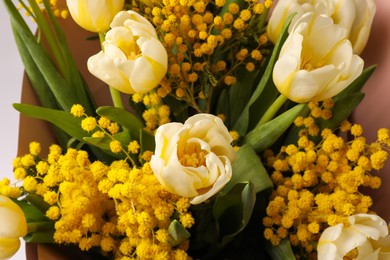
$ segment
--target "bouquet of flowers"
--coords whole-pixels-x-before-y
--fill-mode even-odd
[[[103,0],[99,1],[69,0],[64,3],[46,0],[19,0],[19,7],[10,0],[2,0],[9,12],[15,37],[27,74],[41,105],[13,104],[23,115],[50,122],[57,141],[50,146],[48,154],[41,153],[41,143],[31,140],[29,153],[16,158],[13,163],[16,184],[4,178],[0,183],[0,220],[8,225],[0,229],[0,257],[9,257],[18,250],[21,236],[30,243],[52,243],[62,246],[76,245],[81,253],[104,259],[291,259],[299,258],[340,259],[373,259],[390,256],[387,250],[390,246],[387,223],[370,209],[374,201],[361,188],[379,188],[381,180],[377,174],[387,159],[387,150],[390,145],[390,129],[381,128],[375,142],[367,143],[359,124],[349,122],[348,118],[363,98],[362,87],[376,67],[365,68],[360,54],[365,47],[376,7],[373,0],[315,0],[309,1],[287,0],[274,1],[240,0]],[[84,79],[71,53],[64,32],[59,23],[62,19],[72,19],[92,35],[84,41],[97,42],[102,50],[89,58],[87,64],[89,72],[107,85],[112,100],[104,104],[96,104],[91,86]],[[38,25],[37,33],[31,32],[20,12],[21,7]]]

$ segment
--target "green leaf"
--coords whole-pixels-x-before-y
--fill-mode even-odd
[[[278,246],[274,246],[268,243],[266,247],[268,253],[273,260],[294,260],[296,259],[291,247],[291,245],[288,239],[283,239]]]
[[[28,203],[26,199],[20,200],[13,199],[13,200],[23,211],[25,215],[27,222],[36,222],[47,221],[47,217],[44,216],[44,212],[33,205],[29,203]]]
[[[38,43],[35,37],[29,28],[21,15],[11,0],[3,0],[4,3],[10,15],[13,29],[20,39],[18,40],[19,44],[23,44],[23,48],[29,53],[33,62],[40,72],[44,80],[47,84],[54,95],[56,100],[61,108],[66,111],[69,111],[72,105],[77,103],[84,106],[88,114],[94,114],[94,105],[92,104],[91,97],[85,87],[81,87],[78,85],[74,85],[70,82],[67,82],[57,70],[55,64],[46,50],[42,45]],[[72,75],[72,77],[77,77],[77,75]],[[67,59],[71,59],[70,55]],[[62,60],[56,61],[61,62]]]
[[[123,159],[127,156],[123,153],[119,153],[115,154],[111,152],[110,145],[111,141],[114,140],[110,137],[106,136],[102,137],[84,137],[83,140],[87,143],[95,146],[109,154],[113,157],[119,159]],[[126,148],[131,141],[132,140],[130,136],[129,131],[126,130],[113,135],[113,138],[121,143],[122,147]]]
[[[54,226],[54,222],[49,220],[45,215],[46,209],[48,208],[48,204],[43,201],[42,197],[34,194],[29,194],[26,198],[22,200],[18,200],[14,199],[13,200],[23,211],[26,218],[28,230],[28,234],[24,238],[25,242],[44,243],[53,243]]]
[[[223,114],[227,117],[226,122],[228,129],[232,128],[235,122],[237,121],[246,105],[250,99],[254,89],[255,82],[258,82],[259,78],[263,73],[263,69],[259,68],[256,72],[250,72],[245,69],[239,69],[237,75],[237,82],[228,88],[223,90],[220,95],[217,106],[217,114]]]
[[[14,38],[20,54],[20,56],[23,62],[25,71],[30,81],[35,93],[37,96],[42,106],[55,109],[59,109],[58,105],[56,101],[55,97],[47,84],[47,83],[35,63],[18,33],[14,30]]]
[[[155,149],[155,140],[154,135],[144,130],[141,130],[140,133],[141,137],[140,141],[141,149],[141,154],[146,151],[154,151]]]
[[[175,220],[173,220],[170,224],[168,228],[168,231],[171,236],[171,238],[169,242],[170,245],[174,247],[178,245],[179,245],[185,241],[190,238],[191,234],[187,231],[179,221]]]
[[[40,231],[29,233],[24,237],[24,239],[26,242],[27,243],[54,243],[54,238],[53,240],[54,232],[55,232],[53,227],[53,230],[41,231]]]
[[[334,98],[334,102],[336,102],[350,95],[351,94],[356,93],[361,91],[364,85],[371,76],[374,71],[375,71],[376,67],[376,64],[365,69],[360,76],[356,79],[345,89],[337,95]]]
[[[237,153],[237,158],[233,165],[233,174],[231,179],[223,189],[221,192],[226,193],[233,187],[238,183],[249,182],[253,185],[253,188],[256,193],[271,188],[273,188],[273,184],[262,162],[259,157],[254,150],[251,145],[247,144],[242,145]]]
[[[256,200],[256,192],[250,182],[237,184],[225,194],[220,193],[215,202],[213,210],[213,214],[222,240],[218,243],[218,247],[223,247],[245,228],[249,222]]]
[[[360,103],[363,99],[364,97],[364,93],[360,92],[356,93],[354,93],[347,96],[345,96],[337,100],[334,104],[332,111],[332,116],[333,117],[328,120],[320,119],[317,120],[317,124],[320,128],[321,129],[328,128],[332,130],[334,130],[339,127],[341,123],[351,115],[354,110]]]
[[[233,128],[241,135],[245,135],[248,130],[250,122],[255,122],[255,125],[262,115],[255,107],[260,106],[264,112],[265,107],[262,102],[270,102],[269,98],[273,96],[277,97],[277,95],[270,93],[275,91],[272,88],[273,82],[272,78],[272,74],[273,68],[278,57],[283,44],[286,39],[288,35],[288,27],[291,21],[295,14],[291,14],[287,19],[284,25],[280,35],[276,43],[270,59],[263,75],[251,98],[242,112],[240,117]],[[264,89],[268,91],[266,94],[267,98],[260,99],[262,93]],[[253,109],[252,107],[255,103],[256,105]],[[255,111],[255,113],[250,113],[250,111]]]
[[[298,104],[292,108],[277,117],[272,120],[258,126],[246,135],[245,142],[249,144],[253,147],[256,152],[260,152],[272,146],[279,138],[290,126],[298,115],[302,112],[306,105],[304,104]]]
[[[101,106],[103,107],[99,107],[96,111],[98,115],[107,117],[111,120],[116,122],[125,128],[129,130],[130,135],[133,140],[139,140],[140,138],[140,130],[144,128],[144,126],[142,122],[134,115],[128,111],[125,110],[121,108],[115,107],[105,106]]]
[[[81,118],[77,118],[68,112],[46,108],[32,105],[24,104],[13,104],[13,107],[20,112],[27,116],[47,121],[57,126],[70,135],[80,141],[83,141],[84,136],[91,136],[81,128]]]
[[[38,195],[34,194],[28,194],[26,197],[26,199],[30,204],[34,206],[38,209],[43,213],[45,213],[50,207],[50,205],[44,201],[42,197]]]

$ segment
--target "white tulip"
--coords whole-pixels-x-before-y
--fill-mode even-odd
[[[222,189],[231,178],[232,174],[232,169],[231,165],[236,157],[236,153],[231,145],[232,139],[227,129],[220,118],[209,114],[197,114],[187,119],[184,124],[178,123],[170,123],[160,126],[157,130],[155,137],[156,144],[155,153],[152,157],[150,164],[153,171],[160,183],[170,192],[182,196],[192,198],[191,203],[196,204],[202,203]]]
[[[20,239],[18,238],[25,236],[27,233],[27,224],[25,216],[21,208],[9,198],[4,196],[0,195],[0,255],[0,259],[4,259],[9,258],[17,252],[20,246]]]
[[[349,38],[352,43],[354,49],[354,53],[360,54],[363,50],[368,40],[370,33],[373,20],[376,10],[376,5],[374,0],[354,0],[355,4],[356,12],[356,16],[350,32]],[[338,0],[341,1],[343,0]]]
[[[103,32],[109,29],[111,21],[117,13],[123,9],[124,4],[124,0],[98,0],[94,1],[80,0],[67,0],[66,2],[70,13],[74,21],[80,26],[85,29],[89,31],[96,32]]]
[[[318,15],[311,12],[303,15],[296,23],[286,40],[281,50],[280,54],[273,71],[273,79],[276,86],[280,93],[286,97],[298,103],[304,103],[310,101],[321,101],[334,96],[343,90],[355,79],[361,74],[365,62],[358,56],[353,53],[351,43],[345,38],[347,33],[346,29],[338,25],[333,24],[333,20],[329,17],[324,15]]]
[[[348,220],[349,224],[346,226],[339,224],[325,229],[321,235],[317,246],[318,258],[320,260],[325,259],[342,260],[347,253],[356,248],[358,251],[358,259],[379,259],[378,256],[386,256],[387,252],[381,252],[381,248],[388,250],[390,245],[388,238],[388,228],[386,222],[377,215],[367,214],[360,213],[349,217]],[[376,241],[378,246],[372,246],[374,245],[373,241]]]
[[[102,51],[88,59],[88,70],[95,76],[114,88],[122,92],[129,94],[137,93],[143,94],[151,90],[157,86],[166,74],[168,63],[167,53],[162,43],[158,40],[156,31],[149,21],[134,11],[122,11],[116,16],[111,24],[112,29],[107,32]]]
[[[347,38],[351,41],[353,48],[355,54],[360,54],[363,50],[367,42],[369,36],[374,15],[376,10],[376,6],[374,0],[299,0],[280,0],[276,5],[271,15],[267,29],[267,34],[270,40],[275,44],[281,31],[283,25],[289,15],[295,12],[297,13],[294,17],[289,28],[290,33],[295,24],[305,13],[314,12],[318,15],[325,15],[331,17],[335,23],[341,26],[347,30]]]

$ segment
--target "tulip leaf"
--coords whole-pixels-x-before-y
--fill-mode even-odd
[[[233,174],[231,179],[226,185],[221,192],[226,193],[235,185],[239,183],[245,182],[249,182],[252,184],[255,191],[257,193],[270,188],[273,188],[273,184],[262,162],[259,157],[254,150],[251,145],[247,144],[242,145],[237,153],[237,158],[233,165]]]
[[[18,111],[27,116],[47,121],[57,126],[70,135],[80,141],[83,141],[83,137],[91,135],[84,131],[81,127],[81,118],[74,117],[73,115],[68,112],[36,106],[27,104],[18,104],[16,103],[12,105]]]
[[[241,135],[245,135],[248,131],[250,122],[253,122],[253,124],[257,124],[257,121],[262,117],[262,113],[259,113],[257,106],[261,108],[269,107],[263,104],[263,102],[269,102],[269,98],[261,98],[263,90],[265,89],[269,92],[274,92],[274,90],[265,86],[273,86],[272,74],[275,63],[276,62],[284,42],[288,35],[288,28],[295,14],[291,14],[287,19],[283,27],[280,35],[274,47],[272,54],[265,71],[259,83],[251,97],[249,101],[246,105],[235,125],[233,128]],[[276,94],[268,93],[267,92],[267,96],[273,96]],[[254,111],[256,113],[251,113],[250,111]],[[276,95],[274,98],[278,97]]]
[[[126,158],[126,155],[122,152],[116,154],[112,152],[111,153],[110,144],[113,139],[113,138],[121,143],[121,144],[126,150],[128,145],[131,141],[132,140],[129,131],[125,130],[125,131],[120,132],[112,136],[112,138],[107,136],[101,137],[84,137],[83,140],[87,143],[95,146],[109,154],[113,157],[115,158],[122,159]]]
[[[145,152],[146,151],[154,151],[155,149],[155,140],[154,135],[144,130],[140,130],[140,134],[141,138],[140,137],[141,154]]]
[[[222,240],[218,243],[218,247],[222,248],[224,246],[246,227],[249,222],[256,200],[256,193],[253,186],[249,181],[244,183],[237,183],[229,192],[224,194],[220,193],[215,202],[213,210],[213,214]]]
[[[372,65],[364,70],[360,76],[356,79],[345,89],[337,95],[334,98],[334,102],[338,102],[337,101],[344,98],[353,93],[360,92],[362,89],[364,85],[371,76],[374,71],[375,71],[376,67],[376,65]]]
[[[91,97],[85,87],[74,85],[70,82],[68,82],[64,79],[59,71],[57,71],[55,64],[46,50],[43,45],[39,44],[19,12],[12,2],[11,0],[3,0],[4,3],[11,17],[11,23],[14,31],[20,39],[18,41],[19,45],[24,45],[18,48],[21,49],[25,49],[24,52],[28,52],[31,56],[30,63],[32,60],[35,64],[34,67],[38,69],[47,85],[53,94],[61,109],[69,111],[72,105],[76,103],[83,105],[88,113],[90,114],[94,113],[93,105],[93,101],[91,101]],[[72,75],[71,78],[77,77],[77,75]],[[71,56],[67,56],[68,59],[71,59]]]
[[[273,260],[294,260],[296,259],[290,243],[288,239],[284,239],[282,240],[281,240],[280,244],[276,246],[269,244],[266,247],[266,249],[268,253]]]
[[[55,230],[54,229],[54,224],[52,230],[41,231],[37,231],[30,233],[27,234],[24,238],[25,242],[28,243],[54,243],[54,238],[53,240]]]
[[[226,122],[227,127],[230,129],[240,116],[243,110],[250,99],[253,92],[254,83],[258,81],[263,72],[263,68],[259,68],[256,72],[250,72],[245,69],[238,70],[237,82],[228,88],[223,90],[220,95],[217,106],[217,114],[223,114],[227,117]]]
[[[336,130],[344,120],[348,118],[352,113],[356,107],[360,104],[364,97],[364,93],[360,92],[357,93],[354,93],[337,100],[334,104],[332,111],[332,118],[326,120],[319,118],[316,123],[320,128],[321,129],[328,128],[332,130]]]
[[[177,246],[189,239],[191,235],[190,232],[187,231],[180,222],[175,219],[169,224],[168,230],[169,234],[170,234],[171,238],[169,241],[169,244],[174,247],[175,246]]]
[[[304,104],[298,104],[282,114],[272,120],[258,126],[246,135],[245,142],[249,144],[253,147],[256,152],[260,152],[272,146],[280,137],[290,126],[298,115],[303,111],[306,105]]]
[[[116,122],[128,130],[132,139],[135,140],[139,140],[140,136],[140,131],[143,127],[144,129],[144,124],[133,114],[132,113],[121,108],[115,107],[105,106],[101,106],[103,107],[99,107],[96,111],[98,115],[107,117],[111,120]]]
[[[34,90],[34,92],[37,96],[41,104],[45,107],[56,109],[59,109],[58,105],[53,94],[44,78],[35,63],[18,33],[14,29],[14,38],[21,58],[23,62],[25,71],[29,79]]]
[[[48,220],[46,216],[44,216],[45,211],[43,211],[39,209],[34,205],[33,205],[30,203],[25,199],[22,200],[12,199],[23,211],[25,215],[27,222],[37,222],[46,221]]]
[[[25,242],[44,243],[53,243],[54,226],[54,222],[50,221],[45,215],[46,209],[48,205],[44,202],[42,198],[37,195],[33,194],[28,194],[26,199],[20,200],[12,199],[23,211],[26,218],[28,230],[28,234],[24,238]]]

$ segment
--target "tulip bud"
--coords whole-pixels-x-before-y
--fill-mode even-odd
[[[4,196],[0,195],[0,255],[0,259],[4,259],[9,258],[15,254],[18,250],[20,246],[20,242],[19,238],[25,236],[27,233],[27,224],[25,216],[21,208],[9,198]]]
[[[108,30],[113,19],[116,14],[123,9],[124,4],[124,0],[98,0],[94,1],[80,0],[67,0],[67,5],[71,15],[74,21],[80,26],[86,30],[93,32],[104,32]]]

